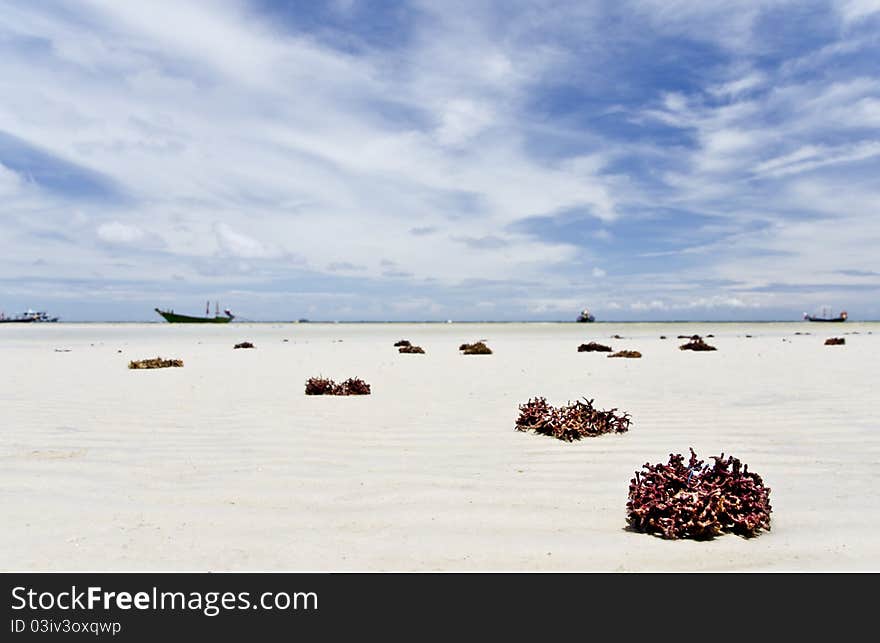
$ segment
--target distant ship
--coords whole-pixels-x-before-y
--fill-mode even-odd
[[[44,311],[35,311],[28,309],[27,311],[15,317],[11,317],[7,318],[3,313],[0,313],[0,323],[30,323],[53,322],[58,322],[58,317],[49,317]]]
[[[804,319],[808,321],[821,322],[844,322],[847,318],[847,312],[843,311],[836,317],[828,317],[827,309],[823,309],[823,315],[821,316],[811,315],[807,313],[804,313]]]
[[[595,318],[593,314],[591,314],[589,310],[585,308],[580,313],[576,321],[579,322],[594,322]]]
[[[224,310],[224,316],[219,313],[219,303],[216,304],[216,311],[214,316],[210,318],[210,302],[207,301],[205,317],[190,316],[174,313],[173,309],[164,311],[156,307],[155,311],[170,323],[228,323],[235,317],[228,308]]]

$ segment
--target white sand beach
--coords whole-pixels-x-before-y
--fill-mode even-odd
[[[0,374],[0,472],[0,567],[4,570],[262,570],[753,571],[880,571],[880,413],[880,323],[525,324],[10,324],[0,329],[4,368]],[[670,541],[626,530],[625,511],[629,481],[642,464],[660,462],[691,447],[704,459],[723,453],[739,457],[771,487],[772,530],[750,540],[727,534],[708,542]],[[616,407],[633,415],[630,432],[567,443],[513,429],[519,405],[537,394],[556,404],[586,396],[600,408]],[[306,397],[305,379],[319,374],[338,380],[360,376],[373,387],[364,397]],[[577,353],[577,345],[590,340],[643,352],[642,359],[609,359],[603,353]],[[182,358],[185,367],[142,371],[127,369],[130,359]],[[677,335],[706,334],[717,352],[680,351]],[[491,356],[462,356],[457,345],[482,339],[495,351]],[[425,355],[400,355],[392,343],[405,338],[425,348]],[[831,336],[846,337],[846,346],[822,345]],[[255,343],[254,350],[233,350],[242,340]]]

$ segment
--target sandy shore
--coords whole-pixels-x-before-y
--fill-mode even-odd
[[[568,571],[729,570],[880,570],[880,412],[880,323],[815,324],[797,322],[786,324],[232,324],[224,326],[149,324],[57,324],[0,326],[2,443],[0,447],[0,567],[4,570],[564,570]],[[750,541],[728,534],[710,542],[668,541],[624,529],[628,481],[644,462],[659,462],[692,446],[704,459],[722,452],[740,457],[771,486],[772,530]],[[537,394],[557,404],[587,396],[599,407],[624,409],[634,417],[630,432],[568,443],[513,430],[518,405]],[[372,384],[373,395],[362,397],[305,397],[305,379],[320,374],[339,380],[357,375]],[[642,352],[643,359],[608,359],[604,354],[575,352],[578,344],[592,340]],[[715,353],[679,351],[677,334],[714,334]],[[184,359],[184,368],[128,371],[127,361],[158,356]],[[460,356],[457,345],[483,338],[495,352],[492,356]],[[403,337],[425,348],[426,355],[400,355],[392,344]],[[846,346],[823,346],[830,336],[846,337]],[[233,344],[248,340],[255,350],[233,350]]]

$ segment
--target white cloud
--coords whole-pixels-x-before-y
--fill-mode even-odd
[[[234,230],[225,223],[219,223],[216,227],[217,240],[222,249],[232,255],[243,258],[264,258],[277,255],[277,251],[270,250],[262,243],[256,239]]]
[[[0,164],[0,197],[7,198],[19,192],[22,186],[22,181],[20,176],[15,172]]]
[[[762,162],[755,169],[755,173],[776,176],[780,176],[808,171],[831,165],[861,161],[880,155],[880,142],[872,141],[849,146],[842,146],[834,148],[810,145],[802,147],[789,154]]]
[[[637,311],[662,310],[669,308],[664,301],[655,299],[650,301],[639,301],[631,302],[628,306],[630,310]]]
[[[762,86],[766,83],[766,79],[765,74],[754,72],[744,76],[709,88],[709,92],[714,95],[729,98],[736,97],[741,94]]]
[[[857,22],[875,14],[880,13],[880,0],[845,0],[838,5],[843,18],[845,22]]]
[[[100,239],[109,243],[115,243],[128,244],[137,242],[144,238],[145,234],[141,229],[136,226],[124,224],[116,221],[102,224],[96,230],[97,234]]]
[[[453,146],[460,145],[467,142],[482,131],[492,123],[493,117],[491,109],[486,105],[465,99],[452,99],[445,107],[442,113],[440,126],[435,133],[439,144]]]

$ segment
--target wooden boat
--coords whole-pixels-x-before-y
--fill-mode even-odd
[[[842,322],[846,321],[847,317],[847,312],[843,311],[836,317],[828,317],[827,312],[824,308],[822,316],[811,315],[807,313],[804,313],[804,319],[808,321],[821,322]]]
[[[204,317],[193,316],[178,314],[171,310],[162,310],[155,308],[157,313],[170,323],[227,323],[234,319],[234,316],[229,309],[225,309],[222,316],[219,311],[219,303],[216,304],[216,311],[213,317],[210,316],[210,301],[206,307],[206,312]]]

